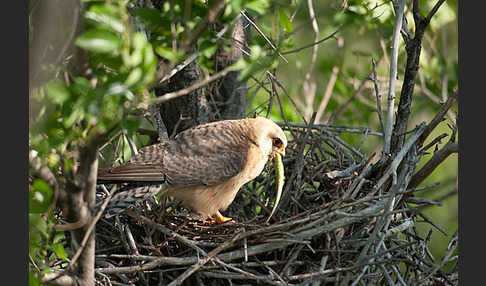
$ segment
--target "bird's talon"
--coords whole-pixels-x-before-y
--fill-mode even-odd
[[[218,223],[222,223],[230,221],[235,222],[233,219],[234,218],[224,217],[218,210],[216,213],[216,220]]]
[[[217,220],[212,218],[213,217],[209,217],[208,219],[207,217],[207,222],[210,224],[216,224],[217,222]]]

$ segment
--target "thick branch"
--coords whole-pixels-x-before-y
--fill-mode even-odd
[[[60,203],[67,221],[72,222],[82,222],[81,227],[73,231],[73,235],[74,239],[81,249],[65,271],[59,272],[51,276],[44,277],[44,282],[51,280],[57,281],[59,278],[63,281],[72,281],[79,285],[94,286],[95,238],[93,227],[91,223],[93,219],[91,212],[95,205],[96,185],[98,162],[97,155],[98,147],[106,134],[102,134],[94,132],[86,145],[80,148],[80,164],[74,182],[68,182],[66,196]],[[66,277],[70,270],[73,272],[70,279]]]
[[[418,1],[414,1],[413,6],[413,12],[416,29],[414,38],[406,42],[407,63],[400,97],[395,125],[393,129],[393,135],[391,145],[391,153],[396,154],[402,148],[405,139],[404,135],[407,129],[409,119],[411,111],[413,91],[415,85],[415,81],[419,67],[419,61],[421,52],[423,36],[431,18],[443,2],[443,0],[439,0],[437,3],[425,19],[419,14]]]

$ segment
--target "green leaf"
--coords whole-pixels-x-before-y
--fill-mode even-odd
[[[129,117],[123,117],[120,123],[121,128],[129,135],[133,134],[137,129],[140,126],[141,122],[139,118]]]
[[[279,14],[280,22],[284,29],[287,33],[291,33],[293,30],[293,26],[290,20],[290,19],[282,8],[279,9]]]
[[[130,55],[123,55],[123,59],[126,66],[130,67],[134,67],[142,63],[143,57],[143,51],[144,49],[148,44],[147,40],[143,34],[139,33],[135,33],[132,37],[132,45],[133,49]]]
[[[143,67],[144,71],[146,74],[146,76],[150,77],[155,76],[157,65],[157,59],[154,53],[154,51],[151,44],[147,43],[143,50],[143,58],[144,56]]]
[[[104,93],[103,96],[105,97],[112,96],[121,95],[125,94],[128,90],[127,90],[126,86],[118,82],[114,82],[116,83],[111,84],[108,88]]]
[[[29,271],[29,286],[40,286],[41,284],[41,278],[33,272]]]
[[[54,243],[56,244],[52,244],[51,246],[53,250],[56,254],[57,256],[63,260],[66,260],[68,256],[62,244],[60,243]]]
[[[29,213],[42,213],[46,212],[52,200],[53,192],[50,186],[44,181],[40,179],[36,179],[33,184],[31,189],[29,191]]]
[[[70,89],[72,93],[81,96],[86,96],[89,92],[91,90],[91,86],[89,81],[86,78],[82,77],[77,77],[72,81],[74,82],[70,85]]]
[[[120,44],[120,38],[113,33],[106,30],[97,29],[89,30],[76,39],[76,44],[80,47],[92,52],[105,53],[111,52],[119,48]]]
[[[199,48],[200,53],[204,56],[204,57],[209,58],[215,53],[217,49],[217,45],[212,43],[209,41],[206,41],[202,42]]]
[[[167,59],[172,62],[178,62],[182,55],[180,52],[174,52],[172,49],[168,48],[167,48],[161,45],[160,45],[155,48],[155,52],[160,56]]]
[[[145,8],[138,8],[136,9],[130,10],[130,12],[133,16],[137,17],[146,23],[149,28],[153,31],[160,30],[164,30],[163,27],[167,27],[170,25],[170,21],[168,21],[168,19],[163,18],[163,14],[158,10],[157,9]]]
[[[71,113],[67,115],[67,117],[63,119],[63,125],[65,128],[69,128],[77,121],[84,117],[84,112],[82,109],[74,107]]]
[[[41,237],[40,236],[40,234],[45,235],[47,235],[47,224],[43,218],[41,214],[33,213],[29,213],[29,231],[31,234],[38,234],[39,236],[31,236],[30,239],[30,244],[34,244],[40,241]]]
[[[250,11],[252,11],[258,14],[263,15],[266,13],[269,6],[269,5],[268,1],[259,0],[255,0],[253,1],[248,2],[243,6],[246,8]]]
[[[100,28],[108,28],[118,33],[122,33],[125,31],[125,27],[122,21],[117,18],[111,16],[104,13],[95,12],[91,11],[87,11],[85,14],[85,18],[94,22],[98,23]]]
[[[147,44],[147,40],[145,35],[141,33],[138,32],[132,35],[132,41],[134,49],[139,50],[140,50]]]
[[[46,85],[46,87],[47,95],[50,100],[57,104],[61,104],[65,102],[69,98],[70,94],[69,91],[65,85],[61,80],[55,79],[51,81]]]
[[[127,87],[130,87],[134,85],[142,78],[143,72],[141,68],[134,68],[130,73],[124,83]]]

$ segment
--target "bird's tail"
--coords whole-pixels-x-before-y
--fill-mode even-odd
[[[97,183],[111,183],[134,182],[156,182],[161,183],[165,181],[165,178],[161,169],[156,166],[148,165],[136,165],[130,163],[118,167],[110,168],[99,168],[97,176]]]
[[[117,215],[121,213],[126,209],[131,206],[135,206],[137,203],[156,195],[160,192],[166,190],[165,184],[157,184],[129,184],[124,186],[118,191],[113,195],[104,212],[104,216],[107,218]],[[98,203],[99,207],[102,203],[102,201]]]

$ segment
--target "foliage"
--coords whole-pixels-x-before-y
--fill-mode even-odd
[[[58,76],[31,92],[31,104],[38,104],[42,106],[38,113],[33,115],[29,133],[29,145],[32,157],[37,158],[38,165],[47,165],[64,183],[73,177],[75,164],[72,152],[78,150],[94,132],[104,133],[117,125],[124,133],[131,134],[140,124],[140,119],[128,114],[152,97],[148,89],[155,79],[157,60],[152,46],[142,33],[134,32],[129,20],[125,2],[107,3],[93,1],[85,3],[84,16],[86,20],[85,31],[76,39],[75,44],[87,53],[89,74],[85,75],[74,74],[64,67],[59,67],[58,74],[66,76],[64,80]],[[31,265],[30,281],[35,285],[39,271],[46,273],[52,266],[50,262],[55,256],[67,262],[67,255],[62,242],[63,232],[53,232],[52,227],[57,222],[51,205],[55,202],[52,188],[41,178],[33,178],[29,191],[29,250]],[[31,171],[36,168],[31,165]]]

